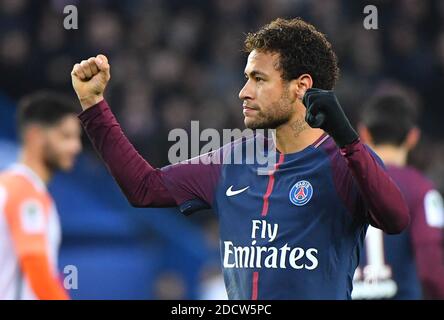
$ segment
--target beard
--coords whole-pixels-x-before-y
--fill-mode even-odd
[[[287,88],[283,93],[279,100],[273,103],[266,108],[260,108],[256,105],[251,106],[257,110],[256,116],[254,118],[246,117],[244,121],[246,128],[253,129],[253,130],[260,129],[276,129],[284,124],[288,123],[291,119],[295,111],[289,98],[289,93]]]

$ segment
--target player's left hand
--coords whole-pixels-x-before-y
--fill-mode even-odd
[[[343,147],[352,143],[358,139],[358,135],[351,125],[333,91],[311,88],[306,91],[302,101],[306,108],[306,122],[313,128],[321,128],[331,136],[339,147]]]

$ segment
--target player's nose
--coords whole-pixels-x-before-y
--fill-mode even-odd
[[[251,86],[249,85],[250,81],[247,81],[243,87],[240,91],[239,94],[239,98],[242,100],[251,99],[253,98],[252,89],[251,91]]]

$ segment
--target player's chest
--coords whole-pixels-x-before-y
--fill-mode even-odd
[[[321,162],[316,165],[284,165],[266,175],[259,175],[256,168],[242,166],[226,168],[222,176],[221,183],[217,192],[217,210],[220,216],[227,218],[248,220],[273,216],[281,221],[299,219],[311,219],[313,215],[318,214],[328,209],[329,200],[335,196],[335,192],[329,166]]]

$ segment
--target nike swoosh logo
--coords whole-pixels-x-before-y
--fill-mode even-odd
[[[233,191],[233,189],[232,191],[233,185],[232,185],[226,190],[226,194],[228,197],[233,196],[239,194],[243,192],[249,188],[249,186],[246,187],[242,189]]]

